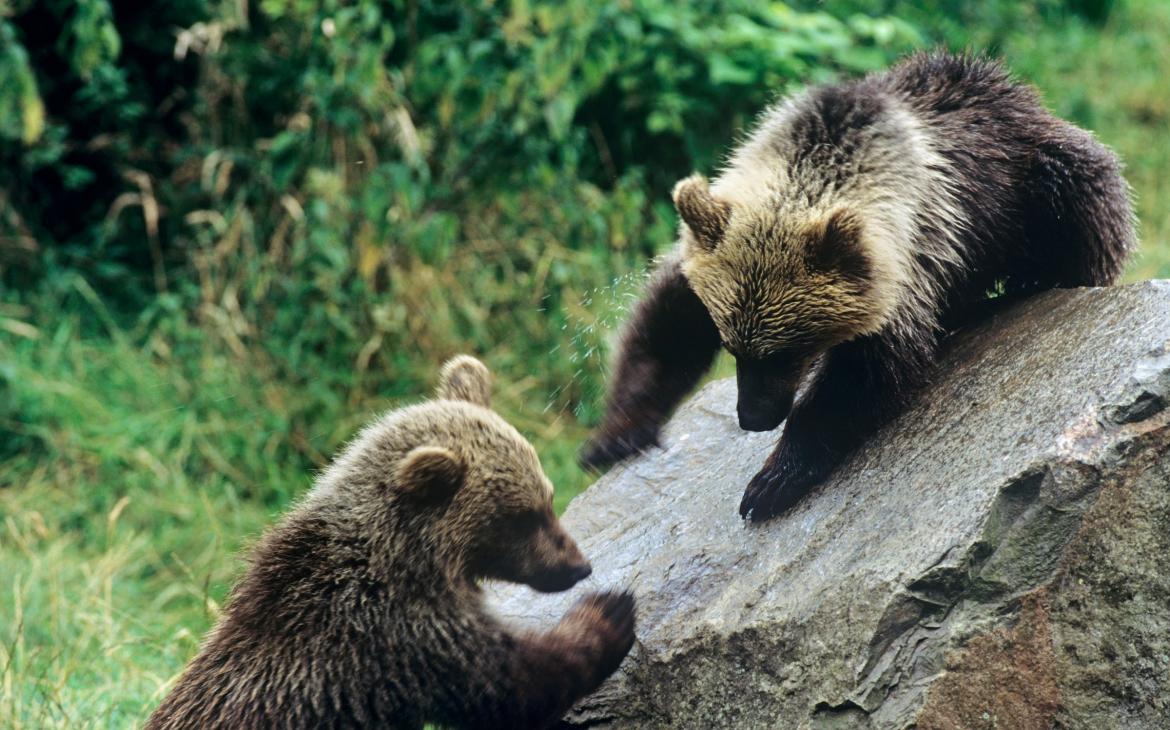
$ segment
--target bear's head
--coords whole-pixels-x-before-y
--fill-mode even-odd
[[[846,207],[814,213],[791,214],[765,194],[749,203],[733,202],[716,196],[702,176],[696,175],[678,182],[672,196],[682,222],[683,272],[689,284],[712,317],[725,348],[736,358],[740,428],[755,431],[773,430],[788,415],[799,382],[816,358],[832,346],[880,327],[887,312],[881,297],[874,296],[875,260],[865,238],[864,222]]]
[[[387,503],[393,532],[406,535],[416,543],[412,551],[425,551],[443,569],[470,580],[489,578],[526,584],[543,592],[566,590],[592,573],[589,564],[553,512],[553,488],[528,440],[490,408],[490,375],[484,364],[469,356],[457,356],[443,367],[436,399],[394,412],[365,429],[331,471],[347,475],[346,484],[361,483],[367,489],[391,491],[378,497]]]

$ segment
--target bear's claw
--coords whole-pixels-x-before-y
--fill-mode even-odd
[[[789,510],[826,477],[831,467],[816,461],[807,461],[793,456],[791,450],[783,449],[780,458],[771,460],[752,478],[743,495],[739,509],[739,515],[757,525]]]

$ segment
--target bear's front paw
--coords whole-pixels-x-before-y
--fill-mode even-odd
[[[743,495],[739,509],[740,516],[758,524],[789,510],[814,487],[826,477],[832,465],[825,459],[810,460],[794,456],[790,451],[784,449],[778,458],[774,457],[753,477]]]
[[[635,599],[630,592],[605,592],[590,594],[577,603],[566,618],[566,622],[572,625],[581,634],[580,638],[600,649],[595,680],[599,683],[615,671],[632,647],[635,636]]]
[[[585,469],[600,470],[659,445],[659,430],[657,426],[646,425],[633,428],[615,434],[599,433],[592,437],[581,449],[578,459],[580,466]]]

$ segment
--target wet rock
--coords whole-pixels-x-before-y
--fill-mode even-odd
[[[563,522],[593,562],[595,577],[569,594],[541,597],[522,587],[498,586],[490,591],[498,612],[516,622],[550,626],[584,589],[631,586],[639,600],[639,642],[620,672],[565,718],[570,725],[629,727],[929,728],[1170,728],[1170,408],[1170,282],[1151,282],[1121,287],[1050,292],[1014,306],[952,340],[931,387],[792,512],[757,528],[745,525],[735,512],[741,492],[779,435],[741,432],[736,425],[734,381],[711,382],[678,412],[665,433],[664,448],[611,471],[570,505]]]

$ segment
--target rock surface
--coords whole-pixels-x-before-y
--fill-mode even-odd
[[[567,595],[539,596],[522,587],[496,586],[490,596],[499,614],[521,624],[551,626],[583,591],[630,585],[639,599],[638,643],[618,674],[567,716],[569,725],[628,727],[923,728],[1170,728],[1170,292],[1170,281],[1128,286],[1045,293],[1008,309],[951,341],[931,388],[793,511],[760,527],[745,526],[735,512],[742,490],[768,454],[779,433],[749,434],[736,427],[734,381],[711,382],[678,412],[665,433],[665,448],[618,467],[571,503],[563,521],[595,566],[594,578]]]

